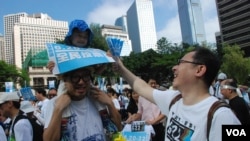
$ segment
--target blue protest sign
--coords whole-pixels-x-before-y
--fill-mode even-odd
[[[126,132],[122,132],[123,137],[127,140],[125,141],[150,141],[150,136],[145,132],[132,132],[124,131]]]
[[[31,88],[29,87],[24,87],[26,88],[21,88],[19,91],[22,96],[24,100],[30,100],[28,101],[32,100],[35,100],[36,99],[33,93],[32,92]]]
[[[73,70],[83,67],[85,67],[98,64],[109,63],[115,62],[112,57],[108,56],[107,56],[105,51],[99,49],[89,48],[82,48],[61,44],[49,43],[47,44],[47,48],[48,56],[50,61],[54,61],[56,65],[55,66],[53,70],[53,74],[60,74]]]
[[[14,92],[14,86],[13,82],[5,82],[5,92]]]
[[[107,36],[106,39],[106,43],[107,41],[108,46],[110,49],[113,56],[118,56],[118,57],[120,56],[124,41],[118,38],[114,37]]]

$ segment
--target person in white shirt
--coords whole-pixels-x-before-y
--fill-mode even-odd
[[[17,122],[16,120],[20,113],[21,115],[22,113],[20,109],[20,98],[17,93],[18,92],[0,92],[0,107],[2,111],[3,115],[8,116],[10,119],[11,117],[12,123],[10,127],[9,140],[10,141],[32,141],[33,137],[33,129],[31,124],[28,119],[19,119]],[[13,124],[14,122],[15,124],[15,125]]]
[[[218,74],[217,79],[217,80],[214,85],[214,91],[213,95],[218,98],[220,99],[224,99],[222,94],[221,93],[220,89],[220,85],[223,80],[227,79],[227,75],[224,73],[222,72]]]
[[[110,97],[102,91],[92,85],[91,75],[91,71],[87,68],[81,68],[62,74],[62,78],[65,84],[65,93],[58,96],[50,100],[47,106],[45,116],[44,135],[43,133],[44,140],[49,141],[67,140],[68,141],[84,141],[91,140],[106,141],[105,137],[104,130],[102,122],[101,117],[98,110],[95,106],[95,101],[99,102],[106,106],[109,112],[111,118],[115,124],[120,126],[116,126],[121,131],[121,119],[116,117],[120,117],[119,113],[116,109]]]
[[[0,126],[0,137],[1,141],[7,141],[7,139],[4,131],[2,126]]]
[[[37,88],[36,90],[35,88],[35,94],[36,98],[38,101],[38,103],[36,105],[36,110],[34,111],[34,115],[43,126],[44,124],[44,115],[47,104],[49,100],[47,97],[45,89],[41,88]]]
[[[113,66],[113,69],[122,75],[122,76],[139,95],[154,103],[159,107],[163,114],[168,117],[166,126],[165,141],[182,140],[203,141],[207,140],[214,141],[222,141],[222,125],[230,124],[233,125],[240,125],[240,122],[230,108],[222,107],[215,111],[211,125],[210,132],[207,138],[207,116],[211,105],[219,99],[209,94],[209,87],[216,76],[220,67],[219,59],[213,52],[206,48],[202,47],[198,47],[193,50],[182,57],[172,69],[174,75],[173,84],[173,88],[176,90],[169,90],[163,91],[152,88],[146,83],[126,68],[118,57],[113,57],[116,61]],[[181,93],[182,98],[177,101],[169,108],[172,100]]]
[[[117,97],[117,94],[113,88],[109,87],[108,89],[107,87],[107,94],[109,95],[113,102],[115,106],[118,111],[121,109],[120,104]]]

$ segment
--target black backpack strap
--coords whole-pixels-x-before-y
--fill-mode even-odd
[[[207,141],[209,141],[209,137],[211,125],[214,113],[215,113],[215,111],[221,107],[226,107],[230,108],[230,107],[226,102],[219,100],[215,102],[214,102],[210,108],[207,116],[207,131],[206,135],[207,137]]]
[[[15,134],[14,131],[14,127],[17,122],[21,119],[25,119],[29,120],[27,116],[23,115],[24,112],[20,110],[13,123],[12,129],[12,133]]]
[[[182,99],[182,95],[180,94],[179,94],[175,96],[170,103],[169,107],[169,111],[171,109],[172,105],[176,103],[181,97]]]

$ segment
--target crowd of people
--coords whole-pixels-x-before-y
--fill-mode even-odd
[[[124,124],[130,124],[134,121],[145,121],[146,124],[152,126],[155,132],[151,137],[151,141],[193,140],[193,141],[210,140],[220,141],[222,138],[221,130],[223,125],[227,124],[231,125],[250,124],[250,116],[249,112],[250,108],[249,90],[247,86],[240,86],[234,78],[227,78],[226,73],[219,73],[220,68],[220,64],[216,55],[208,49],[200,47],[189,52],[182,57],[172,69],[174,76],[171,88],[163,88],[158,85],[157,79],[150,75],[145,79],[141,79],[126,68],[121,60],[108,52],[115,60],[113,64],[113,70],[119,74],[127,81],[131,88],[124,88],[122,93],[118,92],[112,87],[107,85],[106,91],[101,90],[97,87],[93,85],[93,75],[102,73],[107,66],[103,65],[98,65],[79,68],[59,75],[57,76],[60,81],[58,89],[53,87],[47,91],[41,88],[35,89],[35,96],[37,101],[32,101],[22,100],[21,96],[16,92],[9,93],[5,92],[0,93],[0,132],[1,141],[13,140],[20,141],[32,141],[34,136],[32,125],[26,118],[15,121],[19,115],[24,115],[35,120],[40,125],[44,128],[43,133],[43,140],[50,141],[56,141],[60,140],[67,141],[94,140],[102,141],[111,140],[110,135],[123,130]],[[83,48],[89,47],[93,34],[87,24],[82,20],[73,20],[70,25],[68,33],[65,38],[65,44]],[[207,137],[207,122],[205,122],[209,110],[213,104],[220,100],[227,102],[230,107],[222,107],[215,111],[213,118],[209,135]],[[50,61],[47,66],[52,73],[56,62]],[[172,106],[172,102],[178,94],[182,96]]]

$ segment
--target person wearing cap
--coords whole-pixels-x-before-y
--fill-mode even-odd
[[[81,48],[88,48],[93,37],[93,34],[87,23],[83,20],[76,19],[76,20],[71,21],[70,25],[69,26],[69,30],[65,37],[64,42],[66,45],[73,46]],[[52,72],[53,68],[54,68],[55,64],[53,61],[49,61],[47,65],[48,69]],[[60,83],[59,86],[60,88]]]
[[[35,110],[35,108],[30,101],[24,100],[25,101],[21,101],[21,105],[20,108],[27,116],[28,117],[32,119],[33,117],[34,119],[34,114],[33,114]]]
[[[237,83],[235,79],[226,79],[222,81],[220,87],[221,92],[224,97],[224,98],[229,100],[229,104],[231,108],[234,112],[239,120],[240,120],[241,124],[250,124],[250,114],[247,106],[243,98],[239,97],[239,96],[236,91],[237,87]]]
[[[66,45],[73,46],[81,48],[88,48],[93,38],[93,33],[86,22],[83,20],[76,19],[72,21],[71,22],[69,25],[69,30],[65,37],[64,42]],[[63,93],[64,87],[64,82],[61,80],[60,80],[58,88],[57,94],[59,95]],[[99,73],[103,72],[106,67],[105,65],[96,65],[95,67],[96,73],[101,74]],[[50,71],[51,72],[53,71],[55,64],[53,61],[49,61],[47,65],[47,67]],[[60,79],[60,77],[58,78]]]
[[[9,140],[12,141],[12,140],[19,141],[32,141],[33,137],[33,129],[31,124],[28,119],[21,119],[17,121],[14,127],[13,128],[13,123],[14,123],[17,116],[23,112],[20,109],[20,98],[17,93],[18,92],[0,92],[0,107],[2,111],[3,115],[7,116],[12,119],[12,123],[10,127]],[[14,133],[11,132],[14,131]]]
[[[223,95],[221,93],[220,88],[220,84],[223,80],[227,79],[227,75],[224,73],[222,72],[218,74],[216,83],[214,85],[214,90],[215,88],[214,93],[213,95],[218,98],[221,99],[223,99]]]
[[[116,125],[120,124],[120,131],[121,129],[121,120],[117,120],[120,115],[109,96],[102,91],[92,85],[91,70],[85,67],[62,74],[60,74],[65,84],[65,93],[58,96],[50,100],[48,103],[45,116],[44,136],[44,140],[55,141],[62,139],[73,141],[90,140],[96,140],[105,141],[105,134],[104,134],[102,121],[98,109],[94,106],[95,101],[98,101],[105,105],[110,113],[111,118]],[[70,109],[68,114],[67,109]]]
[[[88,48],[92,40],[93,36],[93,34],[87,23],[83,20],[76,19],[76,20],[71,21],[70,25],[69,26],[69,30],[64,40],[65,44],[71,46],[73,46],[81,48]],[[57,94],[58,96],[64,93],[65,88],[64,85],[65,85],[63,80],[62,80],[59,75],[59,84]],[[101,74],[104,70],[106,67],[106,65],[96,64],[98,65],[93,66],[96,75],[97,74]],[[49,61],[47,65],[48,69],[52,72],[53,68],[54,68],[55,64],[53,61]],[[95,105],[98,109],[98,102],[96,102]],[[115,125],[118,126],[120,126],[120,124]],[[118,120],[119,120],[119,118],[115,119]]]

